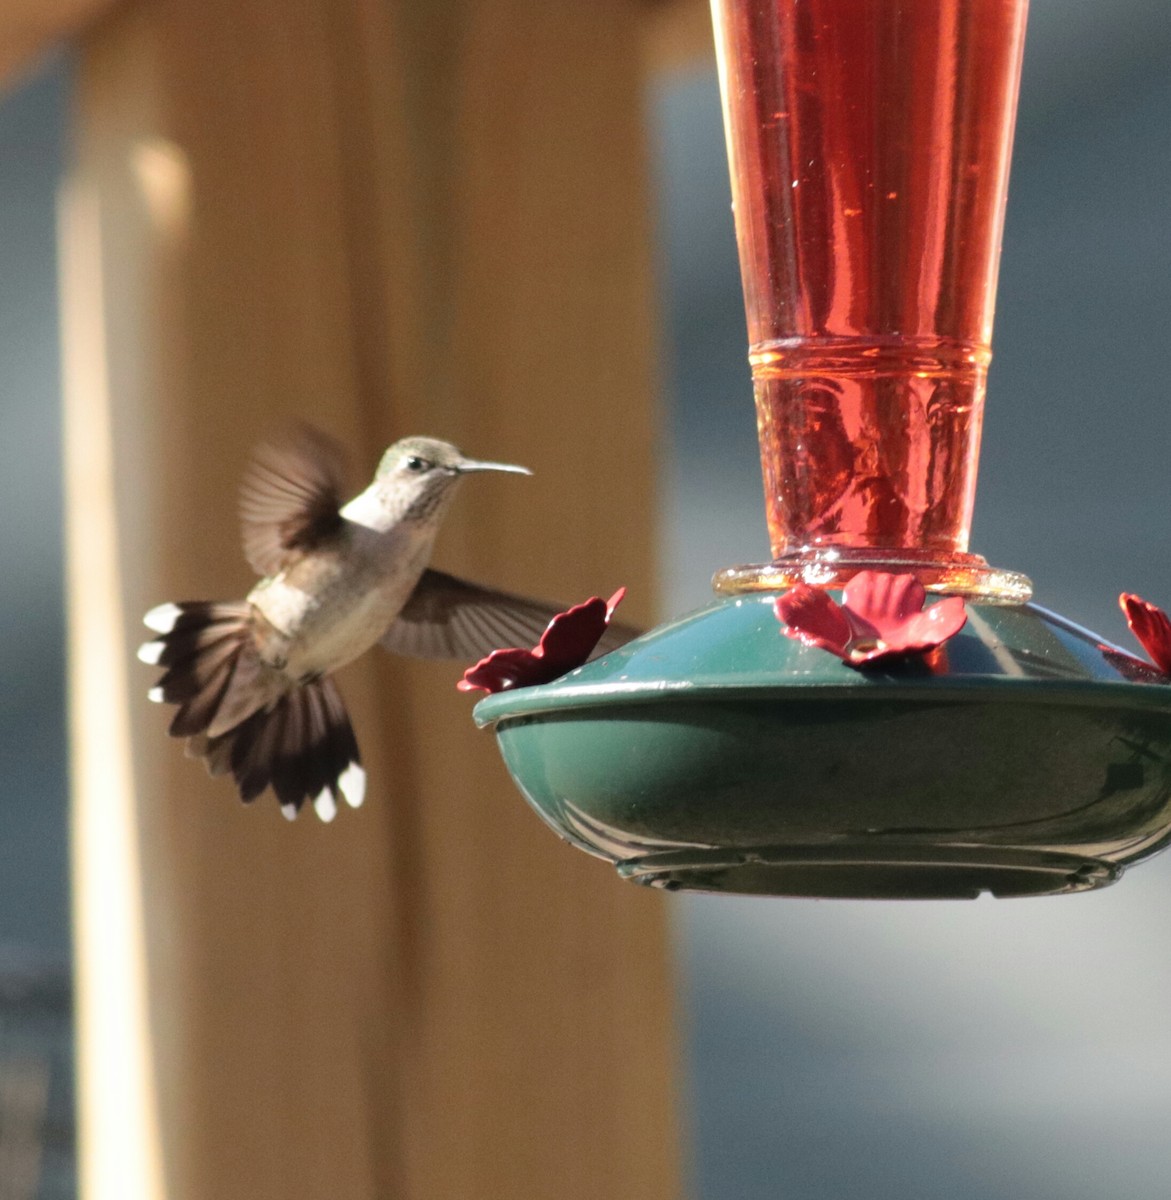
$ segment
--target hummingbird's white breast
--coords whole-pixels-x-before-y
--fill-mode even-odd
[[[294,682],[336,670],[356,658],[378,641],[409,599],[431,555],[436,529],[430,522],[400,521],[381,529],[380,511],[364,501],[373,487],[341,510],[347,521],[343,534],[334,544],[310,552],[285,571],[258,584],[247,599],[278,634],[277,644],[262,649],[262,656]]]

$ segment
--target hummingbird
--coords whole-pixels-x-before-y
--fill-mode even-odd
[[[293,820],[308,800],[322,821],[333,820],[340,799],[357,808],[365,796],[365,778],[355,734],[332,674],[377,644],[407,657],[477,659],[502,646],[534,644],[558,610],[558,606],[482,586],[428,567],[438,531],[464,476],[491,471],[530,475],[526,467],[469,458],[449,442],[429,437],[406,437],[387,448],[367,489],[343,504],[346,457],[335,439],[306,424],[280,442],[264,443],[254,451],[241,484],[239,510],[244,556],[261,579],[243,600],[166,603],[149,610],[143,623],[158,636],[138,649],[139,660],[165,669],[149,699],[178,706],[168,733],[187,740],[187,755],[204,759],[211,775],[231,774],[244,803],[272,788],[286,817]],[[635,630],[612,623],[595,656],[637,636]]]

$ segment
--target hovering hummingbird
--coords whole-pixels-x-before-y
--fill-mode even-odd
[[[262,578],[243,601],[166,603],[149,611],[143,621],[158,637],[139,648],[139,660],[165,669],[150,699],[179,706],[168,733],[187,739],[187,754],[204,758],[211,775],[232,773],[242,801],[250,802],[270,786],[290,820],[309,799],[322,821],[334,818],[340,798],[357,808],[364,798],[365,776],[348,714],[331,674],[379,642],[391,652],[412,657],[477,659],[500,646],[533,644],[558,610],[557,606],[482,587],[428,567],[436,535],[463,476],[488,470],[530,475],[527,468],[466,458],[453,444],[424,436],[399,440],[384,453],[369,487],[343,505],[345,458],[339,445],[319,430],[304,425],[282,444],[264,444],[255,451],[241,486],[240,511],[244,556]],[[595,653],[602,653],[636,635],[632,629],[612,624]]]

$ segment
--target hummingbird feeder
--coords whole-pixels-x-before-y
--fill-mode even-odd
[[[1031,582],[1021,574],[995,567],[968,551],[997,271],[1028,0],[712,0],[773,561],[719,571],[714,602],[552,682],[503,690],[478,704],[476,722],[493,727],[509,770],[536,811],[569,842],[613,862],[623,877],[651,886],[794,896],[913,898],[1038,895],[1100,888],[1171,840],[1171,687],[1164,676],[1063,618],[1030,604]]]

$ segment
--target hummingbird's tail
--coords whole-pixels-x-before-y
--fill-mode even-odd
[[[323,820],[331,820],[342,798],[355,808],[362,803],[365,777],[353,731],[340,695],[330,678],[321,678],[296,687],[261,661],[252,632],[250,606],[245,602],[189,602],[159,606],[146,614],[145,623],[160,636],[140,648],[138,658],[166,670],[150,694],[150,699],[179,706],[168,732],[173,736],[187,738],[187,754],[204,758],[211,775],[232,774],[243,801],[250,802],[271,786],[286,817],[294,818],[308,799]]]

